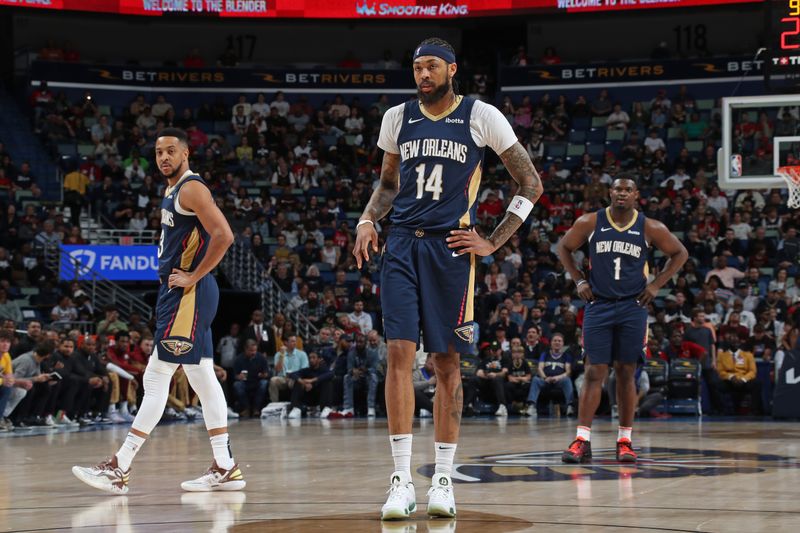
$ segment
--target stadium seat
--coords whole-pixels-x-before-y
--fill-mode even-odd
[[[586,151],[585,145],[581,144],[570,144],[567,146],[566,155],[569,156],[575,156],[579,157],[583,155]]]
[[[576,130],[574,129],[569,131],[568,138],[568,142],[575,144],[581,144],[586,142],[586,130]]]
[[[214,133],[225,134],[231,131],[231,123],[228,121],[214,121],[213,130]]]
[[[89,156],[93,156],[95,152],[95,145],[82,143],[77,145],[77,152],[79,156],[84,157]]]
[[[675,414],[692,414],[702,416],[701,397],[701,365],[697,360],[680,358],[671,361],[669,366],[668,399],[668,412]]]
[[[670,127],[667,132],[667,140],[676,139],[683,139],[684,137],[683,130],[679,127]]]
[[[594,128],[588,131],[586,138],[586,141],[590,143],[601,143],[605,142],[607,130],[604,128]]]
[[[605,141],[624,141],[625,135],[625,131],[620,129],[611,129],[606,132]]]
[[[602,116],[604,117],[593,117],[591,121],[591,127],[594,128],[601,128],[606,126],[606,123],[607,117]]]
[[[704,149],[704,145],[703,141],[694,140],[692,141],[688,141],[684,144],[690,154],[697,154],[702,153]]]
[[[697,110],[703,111],[710,110],[714,108],[715,102],[713,99],[699,99],[695,102]]]
[[[567,154],[567,143],[563,142],[551,142],[545,144],[545,154],[549,159],[549,157],[556,158],[564,158]]]
[[[594,159],[600,159],[604,157],[605,151],[605,144],[592,143],[586,145],[586,152]]]
[[[59,143],[57,146],[58,153],[63,156],[73,157],[78,155],[78,151],[76,143]]]
[[[589,130],[591,122],[589,117],[579,117],[573,119],[571,125],[573,129],[578,130]]]

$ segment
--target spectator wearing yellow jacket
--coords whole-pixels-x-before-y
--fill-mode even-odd
[[[741,342],[738,335],[734,330],[726,333],[724,340],[728,348],[720,351],[717,358],[717,369],[720,379],[720,390],[724,393],[731,393],[737,412],[745,395],[750,394],[752,401],[752,408],[753,414],[762,414],[761,385],[756,377],[757,373],[755,359],[752,352],[740,349]]]

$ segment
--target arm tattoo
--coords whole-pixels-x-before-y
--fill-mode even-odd
[[[362,215],[361,220],[369,220],[377,222],[387,215],[392,207],[392,203],[399,191],[399,170],[400,158],[399,154],[385,153],[383,159],[380,180],[380,184],[373,193]]]
[[[500,158],[511,176],[519,186],[517,194],[535,203],[543,192],[541,181],[526,150],[517,142],[501,154]],[[516,231],[524,221],[517,215],[507,212],[488,240],[493,243],[496,249],[503,245]]]

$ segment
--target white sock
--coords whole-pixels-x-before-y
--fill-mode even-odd
[[[618,426],[618,441],[626,440],[630,442],[632,433],[632,427],[626,427]]]
[[[126,471],[130,468],[131,462],[143,445],[146,439],[129,432],[126,438],[116,455],[118,464],[121,470]]]
[[[117,412],[117,408],[116,405],[112,404],[110,404],[108,409],[107,414],[110,415]]]
[[[435,473],[441,473],[451,475],[453,462],[457,446],[457,443],[449,443],[435,442]]]
[[[591,437],[591,428],[586,426],[577,426],[577,434],[576,438],[585,441],[589,442]]]
[[[120,412],[123,413],[128,413],[128,402],[126,401],[124,401],[120,403]]]
[[[228,432],[210,437],[211,444],[215,461],[219,467],[226,470],[230,470],[235,464],[230,446],[230,440]]]
[[[411,480],[411,471],[410,467],[412,450],[412,444],[413,434],[399,434],[397,435],[390,435],[390,440],[395,471],[405,472]]]

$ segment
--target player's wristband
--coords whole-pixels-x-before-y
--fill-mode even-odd
[[[584,279],[581,279],[576,282],[576,288],[579,288],[582,284],[586,284],[588,282]]]
[[[366,220],[362,220],[357,223],[356,230],[361,226],[365,224],[370,224],[374,227],[375,225],[373,221],[365,219]]]
[[[524,221],[527,219],[534,205],[531,201],[524,197],[516,194],[512,199],[507,211],[520,217]]]

